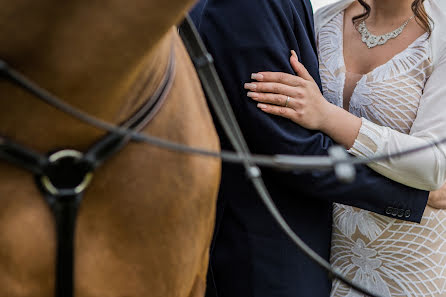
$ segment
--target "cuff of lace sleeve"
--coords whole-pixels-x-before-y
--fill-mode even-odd
[[[385,131],[384,127],[375,124],[371,122],[364,118],[362,118],[362,124],[358,135],[352,147],[347,151],[357,157],[371,157],[377,153],[380,149],[383,142]]]

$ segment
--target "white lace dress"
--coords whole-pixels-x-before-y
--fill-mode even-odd
[[[383,216],[348,206],[335,204],[333,215],[333,230],[331,256],[331,263],[344,274],[382,296],[420,297],[428,296],[435,297],[446,296],[446,212],[427,207],[422,220],[421,224],[409,223],[398,219],[404,213],[393,213],[395,218]],[[350,102],[349,111],[359,117],[364,118],[359,136],[350,152],[358,157],[371,156],[379,152],[387,152],[419,144],[418,139],[409,138],[420,107],[425,85],[433,69],[430,54],[430,46],[426,35],[421,36],[406,49],[385,64],[362,76],[346,72],[343,55],[343,11],[335,16],[319,30],[317,37],[320,61],[320,71],[325,97],[332,103],[342,107],[345,82],[356,84]],[[382,174],[398,180],[414,187],[429,188],[429,180],[436,179],[431,176],[439,172],[428,166],[440,166],[432,160],[438,152],[433,152],[401,160],[393,160],[376,164],[371,167]],[[332,296],[362,296],[336,280],[333,284]],[[439,176],[438,181],[442,180],[445,176]],[[418,162],[414,162],[414,158],[418,158]]]

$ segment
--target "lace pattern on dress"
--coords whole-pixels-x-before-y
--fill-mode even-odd
[[[343,273],[352,279],[361,283],[371,290],[383,296],[420,297],[446,297],[446,212],[427,208],[420,224],[406,222],[340,204],[335,204],[333,214],[333,230],[331,256],[331,263]],[[380,142],[379,132],[372,123],[389,127],[403,133],[409,133],[417,112],[424,86],[432,71],[432,64],[430,56],[430,44],[424,34],[402,52],[398,54],[389,61],[360,78],[352,94],[349,106],[349,111],[359,117],[363,117],[363,125],[353,148],[357,155],[371,156],[379,150]],[[347,76],[343,54],[343,29],[344,13],[337,15],[320,30],[318,36],[318,45],[320,64],[320,73],[325,97],[329,102],[342,107],[345,81]],[[333,284],[332,297],[357,297],[362,296],[336,280]]]

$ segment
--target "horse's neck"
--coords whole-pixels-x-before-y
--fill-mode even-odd
[[[130,5],[125,1],[112,0],[107,2],[105,6],[103,1],[76,1],[60,2],[46,17],[52,21],[36,20],[34,15],[25,17],[25,28],[34,26],[39,27],[29,32],[21,28],[24,32],[12,32],[11,37],[23,35],[19,41],[11,41],[11,47],[6,40],[0,51],[0,57],[6,57],[11,64],[39,83],[67,101],[89,108],[94,104],[104,104],[89,99],[105,98],[109,101],[116,99],[126,100],[121,93],[130,88],[143,68],[149,67],[163,37],[178,16],[178,9],[166,14],[165,5],[159,1],[132,0]],[[43,3],[51,3],[51,0],[44,0]]]
[[[170,3],[156,6],[150,1],[133,1],[139,5],[125,6],[126,1],[109,1],[106,8],[99,8],[100,3],[94,2],[83,5],[74,5],[45,29],[35,30],[40,37],[28,36],[28,40],[34,40],[34,50],[19,50],[27,47],[22,43],[16,43],[22,48],[14,48],[15,44],[0,50],[1,56],[7,58],[8,62],[39,84],[67,102],[105,120],[115,122],[121,121],[140,105],[150,90],[143,94],[137,95],[137,87],[151,82],[155,85],[160,80],[166,67],[171,44],[172,34],[165,34],[169,26],[177,21],[185,4],[175,7]],[[10,135],[22,142],[33,144],[38,149],[47,149],[55,145],[76,145],[69,140],[80,134],[85,135],[85,141],[77,140],[82,148],[101,133],[70,118],[2,82],[1,88],[4,99],[13,98],[0,103],[7,106],[0,108],[0,134]]]

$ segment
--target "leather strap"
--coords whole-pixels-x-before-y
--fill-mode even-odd
[[[109,158],[120,150],[130,141],[131,137],[124,135],[110,132],[90,147],[85,154],[69,149],[58,151],[47,156],[42,155],[10,140],[0,136],[0,158],[27,170],[34,174],[37,185],[40,189],[54,217],[56,233],[57,250],[56,260],[55,297],[74,297],[74,245],[77,213],[85,191],[92,177],[92,172]],[[144,127],[152,120],[163,104],[174,81],[175,56],[172,49],[165,74],[158,88],[142,107],[120,126],[126,128],[138,131]],[[45,92],[40,93],[36,86],[30,85],[17,73],[8,73],[9,67],[3,63],[1,67],[4,75],[14,83],[40,98],[45,96]]]
[[[153,119],[165,101],[168,94],[173,83],[175,66],[175,56],[172,47],[166,72],[158,88],[142,107],[137,111],[127,120],[119,126],[136,131],[140,131],[144,127]],[[85,154],[85,159],[89,161],[95,169],[99,166],[112,155],[122,149],[131,139],[131,137],[109,132],[107,135],[94,144]]]
[[[44,196],[53,214],[55,222],[57,247],[56,253],[56,267],[55,290],[55,296],[60,297],[74,297],[74,246],[76,225],[77,213],[83,197],[83,193],[71,196],[61,196],[57,197],[47,194]]]
[[[47,159],[43,156],[32,150],[24,147],[4,137],[0,136],[0,158],[19,167],[26,169],[34,174],[38,175],[42,174],[42,169],[47,165]]]

